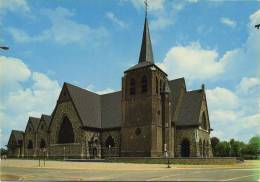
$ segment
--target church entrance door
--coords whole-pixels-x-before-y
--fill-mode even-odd
[[[184,139],[181,144],[181,156],[184,157],[189,157],[190,155],[190,143],[188,139]]]
[[[95,159],[93,158],[97,158],[98,154],[97,156],[97,148],[95,147],[91,147],[90,150],[90,158]]]

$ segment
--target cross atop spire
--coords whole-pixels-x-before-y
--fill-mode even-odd
[[[144,1],[145,5],[145,17],[144,28],[143,32],[142,43],[139,58],[139,63],[145,62],[149,62],[153,63],[153,54],[151,41],[150,36],[148,23],[147,16],[147,6],[148,8],[147,0]]]
[[[147,14],[148,4],[147,0],[144,1],[145,7],[145,18],[147,18]]]

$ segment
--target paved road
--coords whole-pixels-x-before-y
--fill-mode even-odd
[[[116,166],[118,164],[98,163],[85,163],[79,165],[87,165],[86,169],[68,169],[68,166],[65,168],[48,168],[48,166],[44,167],[32,167],[28,166],[24,167],[18,167],[1,165],[1,172],[2,176],[9,175],[9,178],[16,177],[21,180],[90,180],[112,180],[117,181],[128,180],[151,181],[193,181],[201,181],[205,180],[210,181],[259,181],[260,177],[260,169],[255,167],[250,166],[246,168],[238,168],[237,166],[231,167],[225,167],[227,166],[213,168],[207,167],[174,166],[169,169],[164,165],[160,165],[152,166],[150,170],[149,165],[145,166],[144,169],[133,170],[133,166],[138,166],[138,164],[129,164],[129,169],[125,168],[126,164],[120,169],[115,170],[112,166]],[[62,165],[75,165],[75,164],[67,162],[63,162]],[[90,165],[96,166],[94,165],[103,166],[96,168]],[[108,165],[111,169],[107,168]]]

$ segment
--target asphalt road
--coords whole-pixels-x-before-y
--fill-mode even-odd
[[[129,164],[131,167],[129,169],[116,170],[104,168],[94,169],[62,169],[42,167],[34,168],[27,167],[1,166],[1,170],[2,180],[9,180],[13,179],[26,180],[72,180],[91,180],[89,181],[98,180],[102,180],[100,181],[109,180],[119,181],[126,180],[151,181],[219,181],[259,181],[260,177],[260,169],[253,167],[244,168],[230,167],[205,168],[194,168],[175,166],[169,169],[164,165],[159,166],[158,170],[149,170],[149,167],[144,170],[134,170],[130,169],[132,166]],[[96,165],[93,163],[86,163],[83,165]],[[63,165],[70,165],[71,163],[64,162]],[[108,164],[104,163],[102,165],[106,166]],[[114,163],[113,165],[118,165]],[[101,165],[100,163],[97,165]]]

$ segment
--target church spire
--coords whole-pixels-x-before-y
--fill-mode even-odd
[[[147,9],[148,3],[147,5],[147,0],[145,2],[145,17],[144,28],[143,32],[142,43],[139,58],[139,63],[146,62],[152,62],[153,64],[153,54],[151,41],[150,36],[148,24],[147,15]]]

